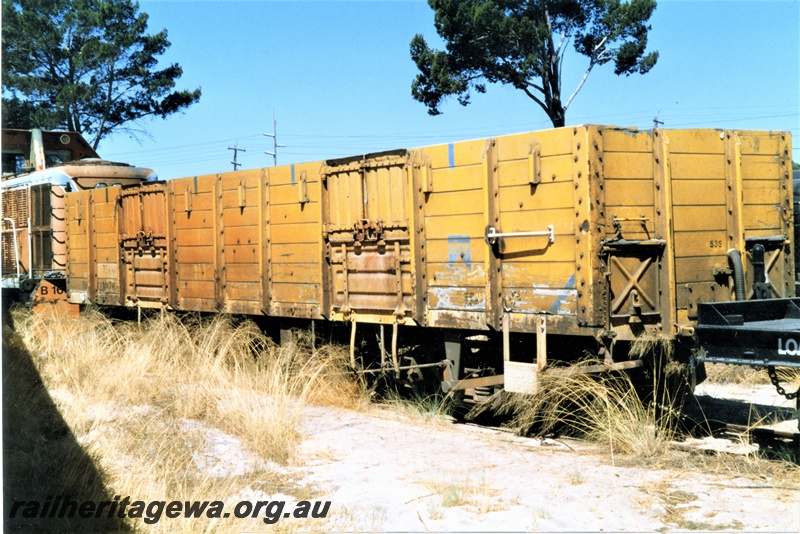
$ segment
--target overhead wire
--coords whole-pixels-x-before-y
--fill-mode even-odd
[[[422,145],[426,143],[447,142],[453,138],[468,135],[490,135],[494,132],[530,128],[534,120],[525,122],[440,129],[422,132],[404,131],[385,133],[355,134],[287,133],[280,136],[289,146],[281,148],[280,156],[307,156],[318,159],[322,153],[325,158],[339,157],[359,153]],[[190,163],[219,161],[221,165],[226,165],[225,160],[232,157],[226,144],[235,143],[244,150],[238,157],[240,162],[255,161],[263,156],[265,165],[268,160],[264,153],[266,145],[253,141],[263,138],[263,134],[249,134],[197,143],[105,153],[108,159],[136,161],[136,165],[174,167]],[[742,107],[700,107],[658,110],[657,115],[665,124],[665,128],[702,126],[713,127],[717,125],[768,119],[799,117],[799,113],[778,113],[768,114],[768,110],[783,111],[788,107],[777,105]],[[614,119],[646,127],[651,124],[653,110],[639,110],[627,112],[580,117],[583,123],[604,122]],[[797,128],[790,128],[791,132],[800,139],[800,133]],[[792,152],[799,150],[800,146],[794,146]],[[748,113],[749,109],[762,111]]]

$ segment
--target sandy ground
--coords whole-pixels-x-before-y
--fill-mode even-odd
[[[752,449],[743,446],[737,451],[728,440],[697,440],[686,450],[670,451],[675,461],[632,459],[610,454],[598,446],[572,440],[523,438],[503,429],[461,424],[440,416],[428,419],[396,409],[375,407],[363,411],[311,406],[305,408],[301,431],[304,437],[298,452],[288,468],[256,458],[244,444],[216,428],[204,428],[203,422],[184,420],[185,429],[205,431],[204,448],[193,455],[194,468],[208,476],[225,478],[240,475],[268,462],[270,470],[283,471],[312,492],[304,498],[331,502],[327,519],[310,521],[287,518],[270,527],[253,518],[252,531],[311,532],[681,532],[689,531],[800,532],[800,469],[786,465],[778,478],[762,468],[745,475],[733,469],[707,470],[705,449],[723,450],[714,457],[721,460]],[[746,412],[776,406],[791,406],[769,386],[730,386],[706,385],[697,390],[702,398],[747,399],[729,404]],[[101,437],[103,420],[116,417],[115,410],[100,408],[90,432],[77,437],[84,446]],[[298,501],[294,495],[265,494],[245,488],[239,495],[226,496],[231,500],[286,500],[288,506]],[[69,405],[67,392],[52,391],[56,404]],[[140,407],[142,416],[152,417],[148,407]],[[781,424],[796,429],[796,419]]]
[[[330,517],[344,528],[371,531],[436,532],[531,532],[707,530],[790,532],[800,532],[800,479],[795,487],[779,486],[759,476],[753,478],[713,475],[689,469],[670,470],[620,466],[614,458],[582,443],[525,438],[497,429],[457,424],[413,424],[386,413],[366,414],[316,407],[308,409],[304,429],[306,436],[301,452],[308,481],[328,490],[323,498],[333,501]],[[451,496],[460,490],[461,498]]]
[[[326,520],[283,519],[270,527],[253,518],[252,532],[403,532],[683,532],[687,531],[800,532],[800,470],[787,466],[788,475],[775,478],[759,469],[748,475],[712,474],[703,467],[704,450],[718,448],[720,458],[752,450],[745,446],[738,450],[727,440],[695,440],[696,451],[672,451],[676,463],[636,460],[610,454],[596,445],[565,439],[543,439],[522,437],[503,429],[458,423],[441,415],[429,418],[395,409],[375,407],[360,411],[308,405],[304,410],[301,447],[289,467],[267,462],[253,455],[242,442],[217,429],[186,419],[186,429],[204,431],[204,448],[193,455],[195,469],[213,477],[239,476],[259,466],[284,473],[312,491],[304,498],[332,502]],[[785,401],[773,394],[771,386],[708,386],[697,393],[757,399],[765,406]],[[289,507],[298,501],[293,495],[267,494],[247,489],[229,500],[286,500]],[[95,425],[94,430],[78,438],[86,446],[104,426]],[[57,404],[70,402],[65,392],[53,392]],[[98,422],[115,414],[104,409]],[[782,425],[797,425],[793,419]]]

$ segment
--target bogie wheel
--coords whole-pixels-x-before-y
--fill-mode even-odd
[[[27,278],[22,280],[21,280],[19,284],[19,288],[23,291],[27,293],[31,293],[35,289],[37,285],[37,279]]]
[[[668,354],[657,348],[644,355],[642,359],[643,364],[642,368],[631,371],[630,377],[643,405],[648,408],[653,409],[656,421],[670,429],[686,431],[684,408],[693,396],[693,372],[689,361],[688,354],[682,356],[681,351],[676,350],[674,354]]]

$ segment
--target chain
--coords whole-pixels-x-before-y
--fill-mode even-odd
[[[774,366],[768,366],[767,369],[769,377],[772,383],[775,387],[778,393],[789,400],[797,399],[800,394],[800,389],[793,393],[786,393],[785,389],[781,385]]]

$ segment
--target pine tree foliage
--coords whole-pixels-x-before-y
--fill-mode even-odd
[[[543,109],[556,127],[564,125],[566,111],[594,67],[613,62],[615,74],[647,73],[657,62],[658,52],[646,52],[648,32],[651,27],[647,23],[657,5],[654,0],[430,0],[429,4],[434,11],[434,27],[445,44],[446,50],[433,50],[419,33],[411,40],[410,51],[419,72],[412,84],[412,97],[426,105],[431,116],[441,113],[440,106],[447,97],[455,96],[461,105],[468,105],[472,91],[484,93],[489,83],[509,84],[522,91]],[[588,59],[588,65],[580,82],[566,102],[562,102],[562,78],[564,57],[570,45],[580,54]]]
[[[184,110],[199,100],[202,91],[173,90],[183,71],[177,62],[160,69],[158,57],[164,54],[170,46],[166,30],[147,35],[148,14],[139,12],[138,3],[132,0],[3,0],[2,9],[3,22],[2,51],[3,127],[65,129],[82,133],[96,147],[103,138],[113,132],[122,132],[135,136],[145,132],[141,119],[152,117],[163,118]]]

